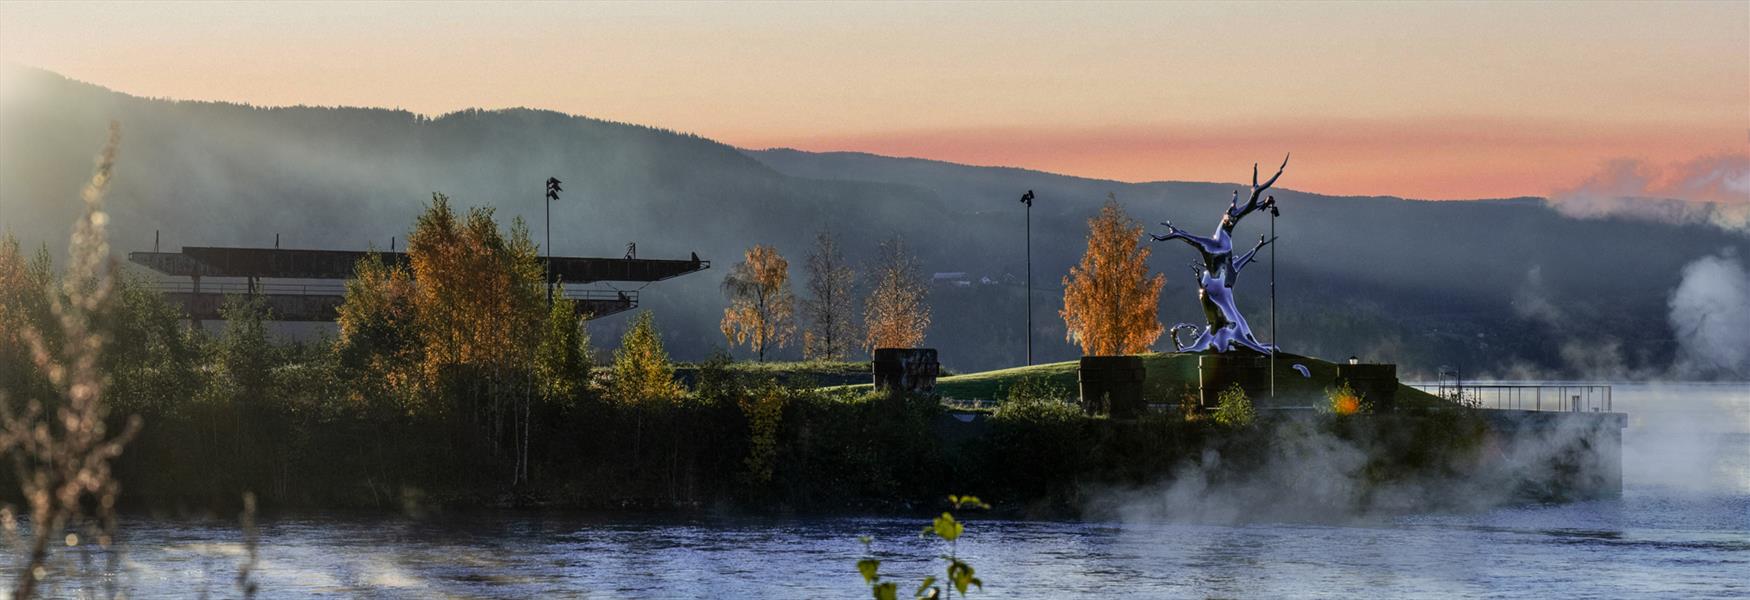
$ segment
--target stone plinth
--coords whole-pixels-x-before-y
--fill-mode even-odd
[[[932,348],[879,348],[874,351],[872,362],[874,389],[897,392],[932,393],[940,371],[937,350]]]
[[[1142,414],[1147,408],[1143,395],[1146,372],[1142,358],[1137,356],[1086,356],[1081,359],[1078,374],[1082,407],[1090,414],[1108,414],[1115,418],[1133,418]]]

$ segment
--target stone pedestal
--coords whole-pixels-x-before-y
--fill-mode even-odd
[[[1137,356],[1086,356],[1081,359],[1078,374],[1082,407],[1090,414],[1108,414],[1114,418],[1133,418],[1144,413],[1147,408],[1143,395],[1146,372],[1142,358]]]
[[[1256,406],[1261,406],[1268,401],[1270,394],[1270,357],[1248,354],[1209,354],[1200,356],[1198,362],[1201,405],[1205,410],[1214,410],[1219,404],[1219,395],[1237,383]]]
[[[940,372],[937,350],[932,348],[879,348],[874,351],[872,362],[874,389],[894,392],[931,393]]]

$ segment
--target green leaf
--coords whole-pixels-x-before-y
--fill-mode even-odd
[[[872,584],[879,578],[878,569],[881,561],[874,559],[864,559],[857,562],[857,568],[862,575],[866,584]]]
[[[982,582],[975,577],[973,566],[953,558],[948,568],[948,576],[950,581],[961,595],[964,596],[969,585],[976,584],[982,591]]]
[[[872,587],[872,595],[877,600],[898,600],[897,593],[897,584],[890,582],[876,585]]]
[[[932,576],[928,576],[920,584],[914,593],[914,597],[919,598],[934,598],[936,595],[931,587],[935,583],[936,578]],[[930,592],[927,596],[925,592]]]
[[[964,526],[955,520],[951,513],[944,512],[941,516],[936,518],[933,522],[931,532],[946,541],[954,541],[960,536],[964,529]]]

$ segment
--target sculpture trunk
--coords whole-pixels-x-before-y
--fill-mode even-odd
[[[1188,344],[1179,338],[1180,331],[1201,329],[1195,325],[1182,323],[1173,327],[1171,331],[1173,341],[1179,351],[1201,352],[1206,351],[1227,352],[1238,346],[1263,354],[1270,354],[1275,348],[1259,341],[1238,309],[1232,292],[1240,271],[1253,260],[1257,252],[1275,240],[1262,237],[1254,248],[1237,258],[1233,254],[1232,231],[1244,216],[1261,209],[1268,209],[1273,215],[1277,213],[1274,196],[1259,198],[1281,175],[1287,164],[1286,158],[1275,175],[1260,185],[1255,164],[1252,191],[1247,203],[1241,205],[1236,191],[1214,234],[1207,238],[1192,235],[1166,222],[1167,234],[1150,236],[1157,241],[1177,239],[1183,241],[1198,251],[1202,260],[1192,265],[1192,272],[1199,285],[1199,297],[1207,323]]]

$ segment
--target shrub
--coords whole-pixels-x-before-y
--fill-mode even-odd
[[[1256,412],[1250,399],[1236,382],[1218,396],[1218,406],[1214,416],[1216,422],[1228,427],[1247,427],[1256,419]]]
[[[1060,404],[1067,404],[1066,400],[1072,396],[1071,391],[1064,387],[1053,382],[1049,377],[1035,375],[1025,377],[1007,388],[1005,395],[1005,405],[1016,404],[1038,401]]]
[[[1343,381],[1337,387],[1325,389],[1326,401],[1320,412],[1339,415],[1365,414],[1372,412],[1372,407],[1362,394],[1353,389],[1347,381]]]
[[[779,433],[788,392],[774,380],[768,379],[760,385],[750,390],[740,398],[739,406],[747,419],[750,438],[748,455],[745,461],[749,479],[754,483],[762,485],[771,482],[778,451]]]

